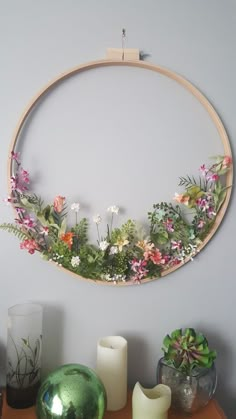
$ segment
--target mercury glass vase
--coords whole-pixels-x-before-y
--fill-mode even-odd
[[[191,414],[197,411],[206,405],[213,396],[217,385],[217,377],[214,363],[211,368],[195,368],[190,375],[186,375],[186,374],[165,363],[164,358],[161,358],[158,364],[157,371],[157,383],[161,383],[170,387],[172,396],[171,407],[178,412],[183,413]]]
[[[38,390],[40,386],[41,357],[42,347],[42,306],[38,304],[28,303],[16,305],[8,309],[8,325],[7,348],[7,361],[6,396],[8,405],[14,408],[24,408],[29,407],[35,404]]]

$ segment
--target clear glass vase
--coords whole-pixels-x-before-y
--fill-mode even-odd
[[[32,406],[35,402],[40,384],[41,358],[42,346],[42,306],[38,304],[27,303],[16,305],[8,309],[8,325],[7,348],[7,378],[6,393],[7,403],[14,408],[24,408]]]
[[[206,405],[213,396],[217,385],[217,377],[214,363],[211,368],[196,368],[192,371],[191,375],[187,375],[166,364],[163,357],[159,361],[157,369],[157,383],[165,384],[171,388],[172,396],[171,407],[179,412],[184,413],[191,414],[197,411]]]

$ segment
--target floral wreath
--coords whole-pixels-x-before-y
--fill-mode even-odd
[[[148,213],[149,231],[138,228],[137,223],[130,219],[119,227],[114,226],[116,218],[119,214],[119,206],[112,205],[106,209],[110,215],[110,221],[107,225],[106,233],[103,237],[100,232],[102,217],[98,214],[92,218],[97,230],[97,245],[88,242],[88,222],[86,218],[79,219],[80,203],[72,203],[69,209],[75,213],[75,224],[71,227],[67,227],[67,211],[66,198],[62,196],[56,196],[53,203],[45,205],[39,196],[29,191],[29,174],[21,165],[19,153],[12,151],[11,158],[14,164],[15,174],[11,176],[11,194],[5,201],[12,204],[16,211],[17,217],[14,224],[8,223],[1,224],[0,228],[14,234],[21,240],[20,248],[27,250],[31,254],[39,251],[44,259],[51,261],[82,277],[100,281],[118,283],[122,282],[139,283],[146,279],[159,277],[167,270],[194,258],[199,251],[199,247],[212,229],[219,211],[226,197],[227,188],[224,184],[224,175],[229,171],[232,164],[232,158],[228,156],[217,156],[209,167],[204,164],[200,167],[198,180],[192,176],[180,177],[179,185],[184,189],[182,194],[175,193],[173,200],[178,204],[163,202],[153,205],[153,210]],[[191,209],[192,218],[190,222],[186,220],[186,209]]]

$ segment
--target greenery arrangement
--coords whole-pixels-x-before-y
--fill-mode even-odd
[[[100,235],[100,226],[103,218],[98,214],[94,216],[93,220],[98,236],[97,245],[88,242],[88,222],[86,218],[79,219],[80,203],[72,203],[70,208],[75,214],[75,223],[70,228],[67,224],[67,212],[66,199],[62,196],[56,196],[52,204],[45,204],[39,196],[29,191],[29,173],[23,169],[19,157],[19,153],[12,151],[11,155],[14,165],[14,174],[11,178],[11,195],[5,201],[13,205],[17,213],[17,217],[14,224],[10,223],[1,224],[0,228],[14,234],[21,240],[20,247],[33,254],[37,251],[41,253],[43,257],[83,277],[116,283],[123,281],[132,281],[139,284],[143,279],[161,276],[162,272],[173,266],[183,263],[187,259],[192,259],[197,254],[199,246],[211,229],[214,223],[218,212],[225,199],[226,193],[222,178],[230,168],[232,161],[231,156],[216,156],[211,166],[201,165],[198,179],[192,176],[181,177],[179,184],[184,190],[182,194],[175,194],[174,200],[177,204],[163,202],[153,205],[153,210],[148,213],[149,231],[138,228],[135,221],[129,220],[119,227],[114,227],[115,219],[119,213],[119,206],[113,205],[106,209],[110,216],[105,236]],[[186,218],[186,209],[190,209],[193,214],[191,223]]]
[[[183,331],[181,329],[177,329],[172,332],[171,335],[166,335],[163,341],[164,361],[165,359],[166,364],[171,366],[187,375],[191,375],[191,372],[196,368],[211,368],[212,365],[216,357],[216,351],[211,351],[208,346],[208,342],[206,338],[203,334],[197,332],[192,328],[188,328]]]

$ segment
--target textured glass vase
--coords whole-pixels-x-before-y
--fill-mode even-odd
[[[26,303],[13,306],[8,311],[8,325],[7,348],[7,378],[6,393],[7,403],[14,408],[25,408],[34,405],[40,384],[41,359],[42,343],[42,306],[38,304]]]
[[[61,418],[66,419],[102,419],[106,409],[106,392],[103,384],[95,372],[86,366],[78,364],[68,364],[60,367],[50,374],[42,384],[39,391],[36,404],[36,411],[37,419],[57,419]]]
[[[190,376],[179,371],[173,367],[166,364],[163,358],[161,358],[158,364],[157,371],[157,383],[161,383],[170,387],[172,396],[171,407],[179,412],[191,414],[197,411],[206,405],[213,396],[217,385],[217,379],[215,365],[213,364],[211,368],[206,368],[194,369]]]

